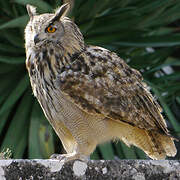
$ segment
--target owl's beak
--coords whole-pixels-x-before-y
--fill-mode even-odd
[[[38,34],[34,36],[34,43],[37,44],[40,40]]]

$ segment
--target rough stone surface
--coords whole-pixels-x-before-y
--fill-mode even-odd
[[[113,179],[121,180],[119,179],[128,180],[157,180],[155,179],[162,180],[160,179],[167,180],[180,180],[180,161],[176,160],[161,160],[157,161],[149,160],[123,160],[103,161],[105,160],[97,161],[90,161],[87,163],[76,160],[65,164],[62,163],[57,160],[0,160],[0,180],[46,180],[57,180],[55,179],[62,180],[84,180],[88,179],[95,180],[95,179],[102,180],[108,179],[109,180]]]

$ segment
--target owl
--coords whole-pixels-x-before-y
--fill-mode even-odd
[[[66,16],[69,9],[69,5],[64,3],[55,13],[37,14],[35,6],[27,5],[27,9],[30,19],[25,29],[26,66],[28,71],[33,92],[41,106],[46,117],[60,139],[67,154],[53,155],[51,156],[64,162],[77,159],[86,161],[97,145],[107,141],[119,139],[129,146],[133,145],[143,150],[151,159],[163,159],[167,156],[175,156],[176,152],[176,148],[174,144],[174,140],[170,135],[167,128],[165,120],[161,114],[162,110],[160,106],[149,92],[140,72],[130,67],[119,57],[114,53],[104,48],[85,44],[83,37],[77,25]]]

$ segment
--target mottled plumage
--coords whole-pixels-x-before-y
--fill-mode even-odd
[[[85,45],[83,37],[79,29],[70,19],[65,16],[69,6],[66,4],[59,8],[55,14],[47,14],[37,15],[34,7],[28,5],[27,8],[30,16],[30,20],[25,30],[26,50],[26,65],[28,70],[33,91],[39,102],[47,118],[55,130],[68,154],[62,155],[56,157],[65,161],[79,158],[83,160],[92,153],[97,145],[106,141],[113,139],[120,139],[128,145],[134,145],[145,151],[147,155],[154,159],[161,159],[167,156],[173,156],[177,153],[173,142],[173,138],[169,136],[165,121],[161,114],[161,108],[147,89],[142,77],[138,71],[129,67],[125,62],[114,53],[106,49],[99,47]]]

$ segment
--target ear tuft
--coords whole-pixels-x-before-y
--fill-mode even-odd
[[[35,7],[31,5],[27,4],[26,6],[28,14],[30,18],[34,18],[32,17],[36,15],[36,7]]]
[[[67,2],[66,4],[64,4],[58,9],[57,10],[55,13],[54,21],[55,20],[60,20],[58,19],[62,18],[67,15],[68,12],[70,8],[70,6]]]

